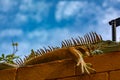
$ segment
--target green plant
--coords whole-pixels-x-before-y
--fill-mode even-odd
[[[17,56],[14,54],[7,54],[9,55],[2,54],[0,58],[0,61],[12,64],[14,64],[14,60],[19,58],[19,56]]]
[[[17,46],[18,48],[18,43],[16,43],[12,42],[13,49],[13,53],[11,54],[6,55],[4,54],[5,53],[1,54],[0,61],[3,62],[10,63],[11,64],[15,64],[14,61],[15,60],[19,58],[20,57],[15,55],[15,54],[18,50]]]
[[[18,43],[16,41],[16,43],[12,41],[13,51],[14,55],[18,50]]]

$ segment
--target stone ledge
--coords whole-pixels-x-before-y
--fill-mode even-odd
[[[120,70],[116,70],[118,71],[111,71],[110,74],[110,80],[120,80]]]
[[[0,70],[0,80],[15,80],[16,73],[17,69],[13,68],[15,69],[12,69]]]
[[[86,75],[81,75],[81,68],[76,67],[76,65],[74,61],[70,59],[62,60],[55,61],[41,64],[35,64],[37,65],[23,67],[16,69],[15,68],[13,69],[0,70],[0,80],[15,80],[16,77],[16,80],[39,80],[37,79],[42,80],[54,80],[52,79],[57,80],[57,79],[60,80],[75,80],[76,78],[80,78],[79,80],[83,78],[87,79],[88,80],[97,80],[95,79],[103,80],[107,80],[107,76],[108,78],[109,76],[110,80],[120,80],[119,76],[120,74],[120,52],[111,52],[113,53],[101,54],[103,55],[98,55],[91,57],[87,57],[85,58],[85,62],[92,63],[93,67],[96,71],[96,73],[92,73],[90,76]],[[109,75],[108,77],[108,73],[110,73]],[[78,77],[75,77],[76,76]]]
[[[59,79],[56,80],[108,80],[108,73],[98,73],[96,74],[88,75],[84,75],[71,77]]]
[[[101,54],[103,55],[98,55],[91,57],[85,58],[85,61],[92,64],[93,68],[97,71],[95,72],[103,72],[116,70],[120,69],[120,61],[119,63],[120,59],[120,52],[111,52],[113,53]]]
[[[50,79],[61,77],[65,77],[68,76],[75,75],[75,68],[74,67],[75,63],[71,60],[59,60],[61,61],[56,61],[48,63],[43,64],[39,64],[32,66],[18,68],[17,76],[16,79],[19,80],[31,80],[29,79],[35,80],[39,80],[37,79],[41,80]]]

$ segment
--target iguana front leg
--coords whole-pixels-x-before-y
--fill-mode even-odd
[[[85,70],[89,75],[90,73],[88,69],[95,71],[94,69],[90,67],[90,64],[86,63],[85,62],[83,58],[83,54],[78,50],[73,47],[70,47],[69,50],[75,59],[76,63],[77,61],[77,65],[78,67],[81,63],[81,67],[82,73],[85,73]]]

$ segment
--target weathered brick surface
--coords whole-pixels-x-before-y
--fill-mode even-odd
[[[50,62],[50,63],[35,65],[36,66],[25,67],[19,68],[18,71],[16,79],[19,80],[39,80],[37,79],[41,80],[50,79],[62,77],[68,76],[75,75],[75,73],[74,62],[70,60],[65,61],[67,60],[61,60],[63,61]]]
[[[58,80],[108,80],[108,73],[98,73],[96,74],[88,75],[84,75],[72,77],[67,78],[57,79]]]
[[[15,80],[16,73],[16,69],[8,69],[4,70],[0,70],[0,80]]]
[[[110,80],[120,80],[120,70],[116,71],[111,71],[110,74]]]
[[[120,52],[114,52],[110,53],[101,55],[97,55],[92,57],[85,58],[85,62],[87,62],[92,63],[93,67],[96,71],[96,73],[92,74],[88,76],[89,75],[81,75],[81,69],[80,67],[76,67],[76,65],[74,61],[70,60],[62,60],[50,62],[49,63],[39,64],[32,66],[23,67],[16,69],[0,70],[0,80],[120,80]]]
[[[111,52],[113,53],[109,53],[95,56],[87,58],[86,59],[85,61],[91,63],[92,63],[93,67],[97,72],[101,72],[115,70],[120,69],[120,61],[119,63],[120,59],[120,52]]]

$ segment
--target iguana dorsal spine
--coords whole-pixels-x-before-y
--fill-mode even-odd
[[[67,40],[62,41],[61,46],[62,47],[52,47],[48,46],[48,48],[40,49],[36,51],[32,50],[31,49],[31,54],[29,56],[25,57],[24,61],[21,60],[21,59],[16,62],[20,65],[18,66],[24,66],[37,64],[49,62],[57,60],[68,59],[69,59],[69,58],[74,60],[77,64],[78,67],[81,63],[82,71],[83,74],[85,71],[89,74],[88,68],[89,69],[90,69],[94,70],[88,66],[87,65],[84,61],[83,56],[83,55],[88,56],[90,56],[91,53],[90,52],[94,50],[95,50],[96,47],[97,49],[96,44],[102,41],[102,37],[95,32],[91,32],[87,34],[82,37],[74,38],[76,39],[72,38]]]

